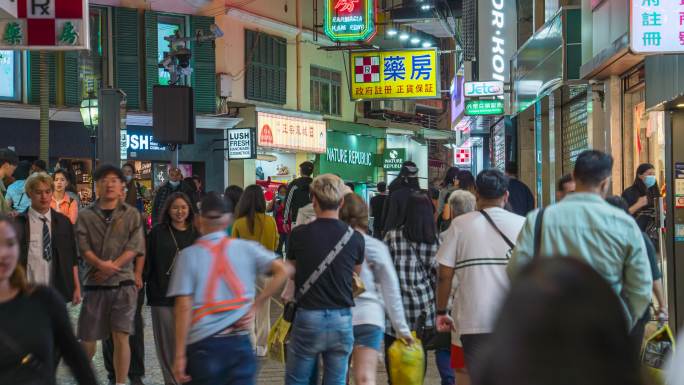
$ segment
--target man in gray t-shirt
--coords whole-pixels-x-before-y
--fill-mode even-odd
[[[129,336],[134,333],[134,318],[138,296],[135,280],[134,269],[135,259],[144,255],[144,238],[141,217],[135,208],[122,202],[121,198],[124,184],[124,177],[120,169],[111,165],[102,165],[94,173],[99,198],[93,204],[80,212],[77,224],[77,238],[81,254],[87,263],[84,285],[84,297],[78,324],[78,335],[90,359],[94,356],[97,341],[107,339],[111,334],[114,347],[114,370],[117,384],[124,384],[129,370],[130,362],[130,351]]]

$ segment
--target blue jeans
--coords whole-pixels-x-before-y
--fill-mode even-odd
[[[192,385],[252,385],[256,383],[256,361],[249,335],[230,335],[226,336],[216,336],[206,338],[187,347],[187,374],[193,379],[187,384]]]
[[[451,366],[451,349],[439,349],[435,351],[436,365],[440,375],[441,381],[441,385],[455,385],[455,370]]]
[[[314,310],[298,309],[292,329],[288,346],[286,370],[286,385],[309,385],[316,368],[318,355],[322,356],[323,366],[323,384],[328,385],[346,385],[346,380],[349,360],[353,347],[354,338],[353,333],[351,309],[320,310]]]

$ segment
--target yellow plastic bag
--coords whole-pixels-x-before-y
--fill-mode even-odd
[[[391,383],[394,385],[422,385],[424,380],[425,369],[424,352],[421,342],[417,339],[413,345],[409,346],[398,338],[388,349],[388,357]]]
[[[273,325],[269,333],[267,341],[268,347],[267,351],[268,357],[283,364],[286,362],[286,345],[291,327],[291,323],[283,319],[281,315]]]
[[[647,339],[642,352],[641,359],[642,365],[649,379],[649,384],[665,384],[664,369],[665,361],[670,354],[674,352],[675,346],[675,341],[668,324],[658,328],[658,330],[649,337]]]

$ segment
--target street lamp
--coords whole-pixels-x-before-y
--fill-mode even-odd
[[[94,173],[96,165],[97,139],[97,130],[99,117],[98,106],[98,99],[94,92],[89,92],[88,97],[82,100],[80,106],[80,112],[84,125],[90,132],[90,138],[92,150],[91,151],[91,157],[92,167],[91,171],[92,189],[92,198],[94,201],[95,195],[95,186]]]

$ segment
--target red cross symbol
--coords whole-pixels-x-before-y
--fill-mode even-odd
[[[380,60],[379,56],[365,56],[361,57],[356,57],[354,65],[355,65],[355,79],[356,83],[374,83],[380,81]]]
[[[455,151],[455,163],[458,164],[470,164],[471,162],[471,152],[470,148],[467,148],[463,147],[461,148],[457,148]]]

